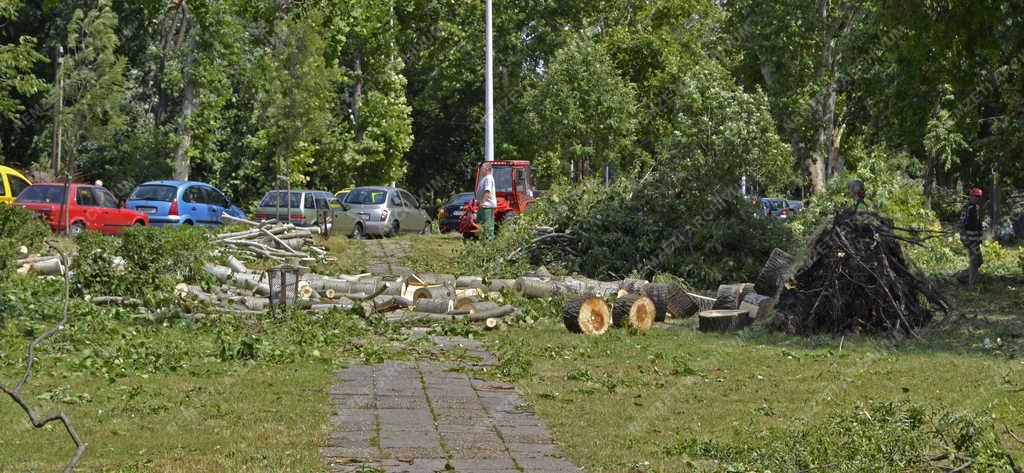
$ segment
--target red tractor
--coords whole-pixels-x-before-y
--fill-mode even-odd
[[[474,189],[478,186],[482,170],[486,167],[490,167],[495,183],[497,206],[495,210],[495,222],[498,226],[525,212],[527,208],[535,202],[535,191],[532,184],[531,171],[531,161],[515,160],[513,161],[496,161],[480,163],[477,167]],[[465,206],[464,213],[460,219],[459,231],[466,238],[476,238],[483,228],[477,223],[477,212],[479,207],[475,198]]]

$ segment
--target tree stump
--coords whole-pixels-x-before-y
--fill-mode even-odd
[[[749,325],[750,321],[747,311],[738,310],[711,310],[700,312],[698,318],[699,322],[698,329],[703,332],[725,332],[739,330]]]
[[[651,328],[655,319],[656,313],[656,308],[654,302],[648,297],[637,294],[628,294],[617,299],[613,307],[613,322],[616,327],[632,327],[641,330],[647,330]]]
[[[696,304],[684,290],[676,284],[672,283],[652,283],[643,287],[642,293],[653,301],[657,310],[656,321],[663,321],[670,314],[676,317],[683,318],[688,317],[696,313],[698,308]]]
[[[765,264],[755,282],[755,289],[758,294],[773,296],[779,291],[783,282],[788,279],[793,266],[795,263],[795,258],[791,255],[780,249],[774,249]]]
[[[596,297],[577,297],[569,300],[564,307],[563,320],[565,326],[571,332],[592,335],[600,335],[605,333],[613,321],[607,304],[603,299]]]

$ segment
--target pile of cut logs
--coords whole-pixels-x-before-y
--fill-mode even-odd
[[[219,234],[211,239],[215,246],[249,254],[255,257],[268,259],[277,261],[294,260],[300,263],[311,263],[327,256],[328,252],[324,249],[313,245],[313,237],[321,232],[319,227],[297,227],[291,224],[270,220],[262,222],[254,222],[223,214],[226,221],[254,227],[250,229],[238,232]]]
[[[627,279],[619,282],[614,292],[607,283],[583,281],[527,281],[521,285],[531,292],[520,291],[529,296],[535,295],[539,297],[571,288],[584,288],[566,301],[563,313],[563,321],[567,329],[573,332],[600,336],[612,326],[648,330],[655,321],[663,321],[668,317],[685,318],[698,314],[698,330],[709,332],[735,331],[747,327],[755,321],[788,277],[794,258],[781,250],[775,250],[762,270],[756,283],[728,284],[719,286],[715,298],[687,292],[676,283],[651,283],[645,280]],[[609,307],[608,298],[613,293],[617,296]]]

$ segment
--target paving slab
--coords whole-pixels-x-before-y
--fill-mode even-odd
[[[570,473],[583,471],[567,459],[553,440],[543,420],[522,408],[524,401],[510,384],[476,378],[466,373],[450,371],[460,365],[450,362],[413,362],[403,361],[371,366],[358,365],[336,373],[329,394],[334,412],[329,420],[332,430],[321,453],[332,473],[357,473],[369,471],[392,473],[550,473]],[[435,337],[440,350],[456,350],[467,355],[465,366],[492,366],[498,359],[478,342],[458,337]]]

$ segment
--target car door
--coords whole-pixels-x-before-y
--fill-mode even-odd
[[[331,235],[348,235],[353,232],[356,220],[355,216],[345,210],[340,201],[332,196],[327,200],[332,216],[332,226]]]
[[[190,220],[193,224],[203,226],[209,226],[209,217],[205,202],[205,193],[202,186],[196,185],[191,185],[185,189],[182,198],[183,204],[181,212],[185,216],[184,220]]]
[[[400,190],[405,206],[405,215],[402,224],[403,230],[410,233],[418,233],[424,228],[424,220],[420,214],[419,203],[411,194],[404,190]]]
[[[104,229],[104,233],[113,234],[118,233],[128,226],[132,225],[131,215],[121,209],[115,196],[104,188],[92,188],[96,204],[101,209],[102,215],[102,224]]]
[[[399,222],[399,232],[405,232],[405,208],[403,200],[399,191],[394,189],[391,193],[390,202],[390,211],[392,215],[392,220]]]
[[[209,219],[212,225],[220,225],[222,222],[224,212],[229,206],[227,199],[220,191],[212,187],[204,187],[205,201],[206,201]]]
[[[71,223],[74,224],[75,220],[80,220],[84,221],[86,229],[100,232],[106,234],[111,234],[111,229],[107,227],[107,220],[104,214],[104,209],[100,206],[95,193],[91,187],[83,186],[74,187],[74,202],[71,206],[70,217]]]

